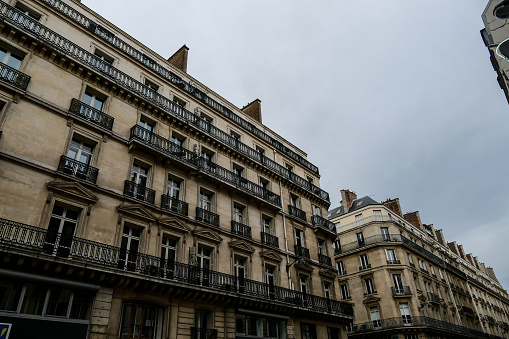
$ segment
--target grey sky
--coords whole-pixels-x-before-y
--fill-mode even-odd
[[[262,101],[263,123],[308,153],[308,159],[321,169],[321,186],[331,194],[332,208],[339,204],[341,188],[350,188],[361,196],[369,195],[378,201],[398,197],[405,212],[419,210],[422,221],[443,230],[447,241],[455,240],[495,270],[504,287],[509,289],[509,250],[506,243],[509,238],[509,107],[500,88],[478,30],[484,27],[480,17],[487,1],[469,0],[441,0],[413,1],[403,0],[367,1],[233,0],[145,1],[143,5],[133,0],[82,0],[85,4],[164,57],[168,57],[184,44],[190,48],[188,73],[240,108],[257,97]]]

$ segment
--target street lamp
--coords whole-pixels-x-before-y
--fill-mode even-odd
[[[289,272],[289,268],[293,265],[298,262],[298,265],[302,265],[306,263],[306,260],[303,258],[299,258],[295,260],[290,264],[287,264],[286,267],[286,271]]]

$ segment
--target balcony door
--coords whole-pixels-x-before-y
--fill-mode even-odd
[[[210,282],[210,271],[212,268],[212,249],[207,247],[199,246],[197,256],[197,260],[199,271],[198,279],[201,284],[205,286],[209,286]]]
[[[383,242],[384,241],[390,241],[390,239],[389,228],[385,227],[381,227],[383,228],[380,228]],[[376,214],[375,217],[376,219]]]
[[[154,130],[154,124],[151,123],[141,118],[138,124],[141,128],[138,133],[138,137],[150,143],[152,139],[152,135]]]
[[[211,316],[210,312],[204,311],[196,311],[195,316],[195,329],[196,327],[195,336],[191,339],[211,339],[210,335],[208,334],[209,324],[211,320]]]
[[[79,211],[57,205],[54,205],[44,243],[44,250],[48,253],[63,257],[69,257],[71,250],[73,237],[75,233],[80,213]]]
[[[20,67],[23,59],[24,58],[12,52],[0,47],[0,62],[7,65],[8,66],[12,67],[14,69],[19,70]]]
[[[358,245],[359,247],[363,247],[365,244],[365,240],[362,232],[356,234]]]
[[[402,279],[401,274],[393,274],[394,287],[395,287],[396,294],[403,294],[404,292],[404,287]]]
[[[177,246],[178,240],[167,236],[163,236],[163,239],[161,249],[161,257],[160,266],[163,271],[162,272],[164,276],[171,279],[173,277],[175,269],[175,264],[177,257]]]
[[[175,212],[178,212],[178,201],[181,200],[181,181],[173,178],[172,177],[168,177],[167,184],[167,191],[166,193],[168,197],[166,204],[166,208]]]
[[[81,140],[77,138],[72,138],[67,155],[68,159],[66,159],[63,170],[65,174],[66,173],[83,179],[87,179],[88,177],[89,166],[91,162],[93,153],[94,146],[90,143]]]
[[[142,166],[137,163],[133,163],[131,174],[131,182],[135,185],[132,185],[133,196],[138,198],[144,200],[145,196],[145,188],[147,185],[148,180],[149,168]]]
[[[404,325],[411,325],[412,323],[411,315],[409,305],[406,303],[401,303],[403,304],[399,304],[400,312],[402,317],[402,321]]]
[[[245,281],[247,272],[246,267],[246,259],[245,257],[235,256],[234,260],[234,264],[235,286],[237,292],[244,293],[245,291]]]
[[[370,315],[373,327],[373,329],[377,329],[381,328],[381,323],[380,314],[378,308],[379,307],[371,307],[370,310]]]
[[[131,271],[135,271],[137,267],[137,261],[140,243],[141,237],[141,230],[139,229],[128,226],[124,226],[123,231],[119,258],[118,267],[122,269]]]
[[[265,266],[265,279],[268,286],[268,288],[269,298],[273,300],[275,299],[275,267],[273,266],[267,266],[269,265]]]

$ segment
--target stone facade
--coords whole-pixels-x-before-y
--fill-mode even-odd
[[[260,100],[253,101],[245,113],[186,73],[188,48],[184,46],[167,61],[76,0],[11,0],[0,3],[0,186],[0,323],[10,324],[10,339],[33,337],[110,339],[115,338],[239,338],[243,337],[300,338],[346,338],[344,327],[353,321],[352,304],[337,300],[340,292],[332,259],[336,231],[325,215],[330,204],[328,193],[320,189],[318,168],[306,160],[306,154],[262,124]]]

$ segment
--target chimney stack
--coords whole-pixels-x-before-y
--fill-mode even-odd
[[[403,216],[401,208],[399,201],[399,198],[395,198],[397,199],[388,199],[384,202],[382,202],[382,204],[392,211],[400,216]]]
[[[409,222],[411,223],[417,228],[421,230],[423,230],[423,228],[421,220],[418,211],[414,212],[410,212],[403,215],[404,219]]]
[[[169,62],[180,70],[186,73],[187,73],[187,68],[188,54],[189,48],[185,45],[184,45],[168,59]]]
[[[259,99],[255,99],[254,101],[248,104],[241,109],[246,115],[261,123],[262,123],[261,102]]]
[[[357,198],[357,195],[353,192],[347,189],[345,190],[341,190],[341,197],[342,199],[340,203],[342,207],[343,206],[345,213],[348,212],[348,211],[352,204]]]

